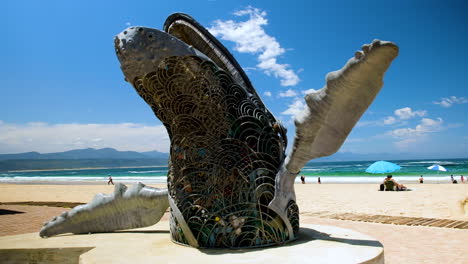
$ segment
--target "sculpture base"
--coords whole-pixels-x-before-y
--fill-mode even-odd
[[[384,253],[382,244],[373,238],[351,230],[331,226],[313,225],[302,225],[299,234],[299,238],[295,241],[284,245],[264,248],[236,250],[222,249],[205,249],[201,250],[174,244],[170,239],[168,222],[161,222],[151,227],[118,232],[84,235],[62,235],[45,239],[40,238],[37,233],[0,237],[0,258],[3,263],[153,263],[208,263],[266,263],[270,264],[277,263],[384,263]]]

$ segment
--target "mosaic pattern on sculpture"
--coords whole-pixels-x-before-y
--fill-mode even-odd
[[[275,176],[285,156],[286,140],[286,131],[275,119],[257,97],[235,83],[225,71],[221,70],[213,63],[194,56],[168,57],[156,67],[157,70],[135,80],[133,84],[137,91],[167,128],[171,141],[171,153],[168,181],[169,194],[174,200],[193,234],[201,247],[251,247],[282,243],[288,240],[288,233],[281,218],[267,207],[274,195]],[[173,241],[188,244],[176,218],[171,216],[171,233]],[[288,217],[296,234],[299,228],[298,207],[292,200],[288,207]]]

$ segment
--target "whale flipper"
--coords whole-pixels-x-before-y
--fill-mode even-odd
[[[108,195],[104,194],[97,194],[90,203],[84,205],[80,205],[54,218],[50,221],[45,223],[39,234],[42,237],[48,237],[60,234],[67,233],[81,234],[86,233],[106,232],[150,226],[156,224],[161,218],[169,206],[168,200],[167,189],[160,189],[146,186],[141,183],[136,184],[128,188],[123,184],[117,183],[115,186],[114,193]]]
[[[295,200],[294,181],[298,173],[307,162],[313,159],[331,155],[338,151],[351,131],[362,115],[370,105],[382,87],[384,74],[398,54],[398,47],[393,42],[375,40],[370,44],[362,45],[363,51],[358,51],[340,70],[326,74],[326,86],[314,93],[306,94],[305,99],[307,106],[303,112],[295,118],[296,133],[292,151],[286,158],[282,168],[277,174],[275,189],[275,196],[269,205],[270,208],[280,211],[282,215],[286,215],[286,206],[290,200]]]

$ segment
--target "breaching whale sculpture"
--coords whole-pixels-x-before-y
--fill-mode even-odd
[[[243,70],[226,48],[203,27],[188,15],[178,13],[170,16],[164,24],[164,32],[154,29],[142,27],[130,27],[115,37],[116,52],[126,79],[151,108],[167,129],[171,142],[168,179],[168,194],[166,198],[171,209],[170,228],[173,241],[197,247],[212,248],[235,248],[264,246],[283,243],[295,239],[299,229],[299,214],[294,191],[294,180],[300,170],[309,160],[335,153],[382,87],[384,74],[398,53],[398,47],[392,42],[374,40],[371,44],[363,46],[340,70],[327,74],[325,88],[305,96],[307,106],[302,115],[296,117],[296,135],[292,152],[286,157],[285,152],[287,144],[286,130],[264,105]],[[54,228],[55,223],[45,225],[41,233],[48,234],[47,229]],[[90,223],[83,221],[81,232],[85,232]],[[64,232],[75,232],[64,228],[56,228]],[[154,208],[164,198],[155,200]],[[113,230],[119,230],[121,226],[115,225]],[[109,204],[110,211],[117,210]],[[55,225],[64,225],[65,221]]]

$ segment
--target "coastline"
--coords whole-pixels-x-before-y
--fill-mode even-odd
[[[7,173],[18,172],[36,172],[55,171],[71,171],[75,170],[79,171],[84,170],[92,170],[111,169],[121,169],[140,168],[155,168],[168,167],[164,165],[156,165],[154,166],[133,166],[113,167],[98,167],[78,168],[74,168],[54,169],[46,169],[26,170],[14,170],[6,171]]]
[[[16,175],[0,177],[0,184],[40,184],[63,185],[97,185],[107,183],[108,178],[108,174],[94,175],[59,175],[42,175],[38,176],[22,175]],[[373,176],[349,176],[345,175],[337,176],[329,176],[325,175],[317,176],[313,176],[305,175],[305,180],[307,184],[316,184],[320,176],[322,184],[370,184],[377,185],[383,182],[386,176],[381,175]],[[143,173],[137,173],[135,174],[111,175],[115,183],[120,182],[126,184],[131,184],[141,182],[148,185],[155,184],[164,184],[168,181],[166,174],[162,175],[155,175]],[[447,175],[441,175],[437,176],[424,176],[424,184],[451,184],[451,178]],[[407,184],[419,184],[419,176],[403,175],[397,175],[393,177],[398,183]],[[455,178],[459,184],[462,184],[460,176],[456,174]],[[294,181],[297,184],[301,183],[299,174]],[[463,183],[468,183],[468,179]]]

